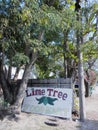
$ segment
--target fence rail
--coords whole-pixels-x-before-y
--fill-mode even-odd
[[[70,78],[65,78],[67,79],[63,78],[58,78],[56,79],[29,79],[28,83],[28,87],[36,87],[34,86],[39,87],[54,87],[67,88],[72,88],[72,79]]]

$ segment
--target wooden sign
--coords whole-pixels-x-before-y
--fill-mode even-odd
[[[72,106],[72,89],[60,88],[50,88],[40,87],[42,88],[36,87],[28,87],[28,89],[26,91],[26,95],[23,102],[22,107],[22,111],[27,112],[43,114],[48,115],[62,117],[67,118],[71,118]]]

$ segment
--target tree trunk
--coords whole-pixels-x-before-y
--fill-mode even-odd
[[[34,64],[37,58],[37,52],[35,52],[34,54],[33,52],[32,61],[28,64],[26,65],[23,76],[20,86],[16,99],[16,101],[14,105],[16,106],[16,112],[17,110],[20,114],[21,110],[21,106],[23,99],[25,95],[25,91],[27,87],[28,79],[29,81],[30,74],[32,67]]]
[[[67,68],[68,67],[67,64],[67,60],[65,54],[64,55],[64,78],[67,78],[68,77]]]
[[[18,77],[18,76],[20,69],[21,68],[17,67],[16,70],[13,80],[16,81],[17,81]]]
[[[3,91],[4,99],[6,102],[12,104],[13,102],[13,96],[10,83],[9,83],[5,77],[4,73],[0,64],[0,83]]]
[[[84,78],[85,90],[85,97],[89,97],[89,84]]]
[[[11,76],[12,66],[9,66],[7,79],[8,79],[9,83],[11,80]]]
[[[23,101],[23,99],[25,95],[25,91],[27,87],[27,85],[29,78],[30,74],[29,76],[32,66],[33,65],[27,65],[25,69],[23,77],[21,82],[19,91],[17,95],[15,104],[16,108],[18,111],[19,112],[21,112],[21,105]]]
[[[37,53],[39,52],[34,52],[34,50],[30,51],[30,49],[28,45],[27,44],[25,50],[26,48],[25,53],[29,58],[30,59],[30,63],[26,65],[23,76],[22,81],[20,85],[20,87],[17,95],[15,104],[14,104],[16,107],[16,112],[17,110],[20,114],[21,110],[21,105],[23,101],[23,99],[25,95],[25,91],[27,87],[27,85],[29,78],[32,67],[37,59]],[[44,34],[44,30],[40,32],[38,38],[38,40],[42,40]]]
[[[64,77],[67,78],[68,76],[68,55],[67,57],[69,50],[69,49],[67,41],[68,39],[67,40],[68,36],[68,31],[66,32],[64,32],[64,45],[63,43],[64,49]]]

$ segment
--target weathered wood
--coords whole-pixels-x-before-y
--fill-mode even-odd
[[[68,78],[64,79],[66,78],[61,78],[60,81],[61,84],[65,84],[63,83],[68,84],[72,84],[72,79]]]
[[[29,79],[28,83],[28,87],[55,87],[58,88],[56,87],[65,88],[72,88],[72,80],[69,78],[63,79],[65,78],[60,78],[58,79]]]
[[[67,84],[65,83],[69,84],[67,83],[71,84],[72,82],[73,81],[69,78],[64,79],[66,78],[60,78],[58,79],[29,79],[28,83],[35,84],[40,84],[38,83],[42,84],[40,83],[45,84],[58,84],[56,83],[65,84],[63,83]]]
[[[56,84],[58,85],[52,84],[28,84],[28,87],[48,87],[52,88],[53,87],[58,88],[56,87],[60,88],[58,87],[63,88],[72,88],[71,84]]]

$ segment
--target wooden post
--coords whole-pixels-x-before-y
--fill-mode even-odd
[[[84,75],[83,62],[83,58],[81,50],[81,44],[83,44],[83,43],[82,28],[82,26],[80,30],[78,28],[77,31],[77,44],[78,58],[78,69],[79,83],[79,99],[80,113],[80,120],[83,121],[84,121],[86,117],[85,106],[85,96],[84,81]],[[80,12],[81,7],[80,4],[80,0],[76,0],[75,8],[76,6],[75,10],[77,14],[77,20],[79,23],[80,21],[82,25],[82,20],[80,14],[81,16],[81,10]]]

